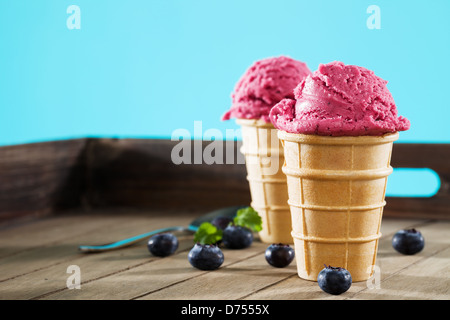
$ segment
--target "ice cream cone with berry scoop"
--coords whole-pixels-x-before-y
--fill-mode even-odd
[[[232,96],[233,104],[230,110],[225,113],[222,120],[228,120],[233,117],[241,127],[242,133],[242,144],[241,151],[244,155],[246,160],[247,178],[249,184],[252,201],[251,205],[261,216],[263,223],[263,229],[259,233],[260,241],[267,243],[293,243],[291,232],[291,220],[290,209],[287,203],[288,197],[286,178],[281,169],[284,162],[283,149],[277,136],[277,132],[269,119],[269,113],[272,107],[283,98],[293,98],[293,89],[305,76],[311,73],[307,66],[302,62],[283,56],[256,61],[244,74],[238,82]]]
[[[347,66],[340,62],[333,62],[322,66],[295,88],[295,99],[284,99],[271,110],[270,117],[284,146],[285,163],[282,170],[286,174],[292,219],[292,228],[298,272],[301,278],[315,281],[324,264],[344,268],[349,271],[354,281],[364,281],[372,275],[376,259],[383,209],[385,205],[385,194],[388,176],[393,170],[390,164],[393,142],[398,139],[398,132],[409,129],[409,120],[398,116],[394,101],[386,86],[386,82],[367,69],[356,66]]]

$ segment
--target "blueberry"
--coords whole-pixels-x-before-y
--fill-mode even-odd
[[[397,252],[407,255],[412,255],[417,253],[421,251],[424,247],[424,239],[421,233],[414,229],[408,229],[406,230],[400,230],[393,236],[392,241],[392,245]]]
[[[164,233],[162,234],[158,234],[150,238],[148,242],[148,249],[153,255],[163,257],[170,255],[174,253],[178,247],[178,241],[177,237],[170,233]]]
[[[269,264],[275,267],[282,268],[287,266],[293,261],[295,254],[294,249],[289,246],[290,245],[284,244],[279,243],[277,244],[272,244],[268,246],[265,252],[265,258]]]
[[[242,249],[248,247],[252,244],[253,240],[253,235],[251,230],[242,226],[230,225],[224,229],[222,241],[225,246],[230,249]]]
[[[319,274],[317,279],[319,287],[324,291],[330,294],[338,295],[347,291],[350,287],[352,283],[352,278],[348,270],[338,267],[325,266],[325,268],[321,270]]]
[[[211,222],[213,225],[222,230],[223,230],[234,220],[228,217],[223,217],[221,216],[219,217],[214,218]]]
[[[220,267],[224,261],[224,256],[221,250],[217,245],[213,244],[201,244],[197,243],[190,251],[188,255],[188,260],[192,266],[201,270],[214,270]]]

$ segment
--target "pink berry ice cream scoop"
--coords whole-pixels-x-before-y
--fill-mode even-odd
[[[306,64],[285,56],[269,58],[257,61],[246,71],[237,83],[232,94],[232,107],[223,115],[222,120],[229,120],[230,118],[253,119],[260,119],[270,124],[269,115],[271,108],[283,98],[294,98],[293,90],[303,78],[311,73]]]
[[[281,101],[272,108],[270,114],[270,120],[277,129],[291,133],[309,134],[329,136],[344,136],[381,135],[398,131],[404,131],[410,129],[410,122],[406,118],[397,115],[397,109],[392,96],[386,86],[387,82],[375,75],[373,71],[355,65],[345,65],[341,62],[333,62],[326,64],[321,64],[318,70],[301,81],[294,90],[295,99],[285,99]]]

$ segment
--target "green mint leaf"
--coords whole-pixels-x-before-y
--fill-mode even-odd
[[[246,207],[248,208],[244,208],[237,211],[237,215],[234,219],[234,224],[240,226],[246,227],[252,230],[253,231],[258,232],[262,230],[262,220],[258,213],[252,208],[250,207]]]
[[[194,242],[196,243],[207,244],[214,244],[221,240],[222,239],[223,231],[212,224],[208,222],[203,222],[199,227],[194,235]]]

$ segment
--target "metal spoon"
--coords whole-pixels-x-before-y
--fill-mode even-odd
[[[79,246],[79,251],[87,253],[108,251],[121,248],[126,247],[150,237],[157,234],[166,232],[183,231],[189,231],[193,232],[197,231],[198,227],[204,222],[211,222],[214,218],[219,217],[227,217],[231,218],[235,216],[237,211],[246,206],[234,206],[216,210],[197,218],[190,223],[187,227],[181,226],[177,226],[159,229],[115,242],[107,244],[101,245],[85,245]]]

